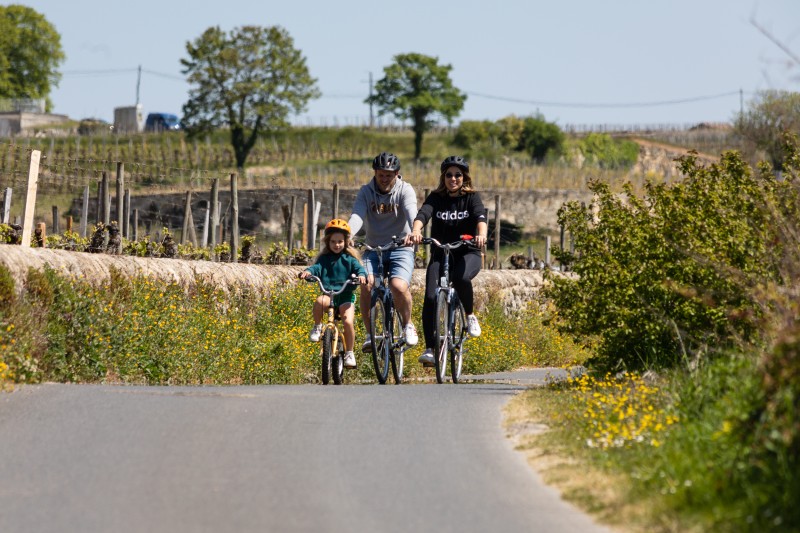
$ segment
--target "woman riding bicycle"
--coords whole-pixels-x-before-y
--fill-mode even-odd
[[[365,283],[366,273],[361,263],[359,251],[348,245],[351,233],[349,223],[339,219],[332,219],[325,227],[323,240],[324,246],[313,265],[298,274],[301,280],[311,275],[318,276],[326,288],[338,289],[353,275],[358,276],[361,283]],[[334,304],[338,306],[338,310],[343,323],[345,343],[345,355],[343,363],[346,368],[356,368],[356,363],[353,349],[355,340],[354,305],[356,298],[355,287],[350,287],[334,298]],[[328,296],[320,295],[314,303],[313,312],[314,325],[310,334],[310,341],[315,342],[319,341],[322,330],[323,315],[328,306]]]
[[[472,280],[481,269],[480,249],[485,245],[487,233],[487,211],[478,192],[473,187],[468,163],[462,156],[449,156],[440,165],[441,174],[438,188],[428,195],[414,220],[411,233],[407,238],[407,242],[417,244],[422,242],[422,228],[431,220],[431,237],[443,243],[460,241],[462,235],[472,235],[475,247],[462,246],[452,251],[450,266],[451,280],[467,315],[467,328],[470,335],[476,337],[482,333],[474,312],[474,304]],[[422,318],[426,349],[418,359],[426,366],[434,365],[433,351],[436,345],[435,332],[436,291],[441,274],[443,251],[432,246],[432,256],[426,274],[426,284]]]

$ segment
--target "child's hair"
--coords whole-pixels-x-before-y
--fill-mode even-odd
[[[360,252],[354,247],[349,244],[349,234],[342,230],[333,230],[326,233],[323,238],[323,248],[318,255],[318,257],[324,254],[333,253],[330,249],[329,244],[331,236],[337,233],[342,234],[347,244],[342,253],[346,253],[360,260],[361,258]]]

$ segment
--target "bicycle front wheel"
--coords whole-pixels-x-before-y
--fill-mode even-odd
[[[434,356],[436,374],[437,382],[441,384],[445,378],[447,360],[449,335],[448,329],[449,323],[449,316],[448,296],[446,291],[439,291],[437,295],[436,304],[436,319],[435,332],[436,346]]]
[[[451,375],[453,383],[458,383],[461,376],[463,361],[463,346],[466,335],[466,321],[464,309],[456,294],[454,294],[454,311],[453,322],[452,339],[450,347],[450,357]]]
[[[339,330],[335,330],[338,338],[335,358],[334,356],[331,362],[332,372],[332,376],[334,384],[341,385],[343,382],[344,369],[343,364],[345,353],[345,349],[344,338],[342,334]]]
[[[388,377],[391,342],[391,333],[387,331],[387,315],[383,300],[376,297],[373,301],[370,311],[370,332],[372,340],[372,357],[375,370],[376,376],[380,384],[385,384]]]
[[[333,345],[333,329],[329,327],[326,327],[323,334],[322,347],[322,366],[321,373],[322,383],[326,386],[329,382],[331,377],[332,371]]]
[[[404,360],[405,343],[404,340],[402,319],[397,311],[393,310],[391,313],[394,317],[392,322],[393,326],[392,337],[393,338],[391,356],[391,363],[393,375],[396,384],[402,383]]]

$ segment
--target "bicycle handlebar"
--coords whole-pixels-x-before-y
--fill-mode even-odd
[[[443,249],[452,250],[457,248],[463,245],[468,245],[474,247],[476,247],[474,243],[474,238],[471,236],[463,235],[461,240],[451,243],[441,243],[436,239],[427,237],[422,239],[422,244],[432,244],[438,247]]]
[[[356,286],[361,284],[358,278],[354,276],[349,279],[343,284],[341,288],[335,291],[332,289],[326,289],[323,285],[321,280],[318,276],[310,275],[304,278],[307,282],[316,282],[318,285],[322,293],[328,296],[335,296],[340,294],[350,285]]]
[[[392,250],[403,246],[406,239],[393,236],[391,241],[387,244],[379,246],[369,246],[365,241],[356,242],[355,245],[358,248],[363,248],[368,251],[372,251],[381,252]]]

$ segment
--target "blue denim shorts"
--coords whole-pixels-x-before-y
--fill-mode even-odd
[[[384,270],[389,272],[389,278],[399,278],[405,280],[410,286],[414,265],[414,251],[413,247],[400,247],[389,251],[383,252],[384,266]],[[375,275],[378,270],[378,256],[376,251],[368,251],[363,254],[363,260],[365,269],[368,275]]]

